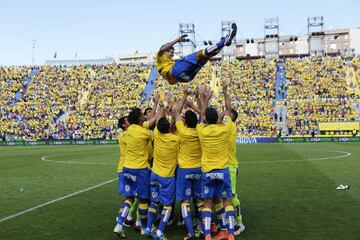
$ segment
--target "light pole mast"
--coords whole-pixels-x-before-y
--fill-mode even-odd
[[[33,39],[31,40],[32,44],[32,66],[36,65],[35,64],[35,57],[34,53],[36,44],[36,39]]]

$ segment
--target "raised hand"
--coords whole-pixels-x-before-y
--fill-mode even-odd
[[[206,88],[204,85],[200,85],[197,87],[197,91],[199,96],[204,95],[207,89]]]
[[[190,40],[186,38],[189,36],[187,35],[189,34],[184,34],[180,36],[179,36],[177,40],[177,42],[186,42]]]
[[[205,97],[208,102],[213,95],[213,91],[209,89],[208,89],[205,94]]]
[[[227,84],[225,80],[222,80],[223,91],[226,92],[227,90]]]
[[[190,95],[190,91],[189,88],[185,88],[183,89],[183,93],[185,96],[189,96]]]
[[[158,95],[154,96],[153,100],[156,105],[159,101],[160,99],[160,94],[156,94]]]

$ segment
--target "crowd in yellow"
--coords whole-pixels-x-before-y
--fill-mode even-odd
[[[31,71],[31,67],[18,67],[13,66],[9,67],[0,67],[0,104],[3,105],[7,103],[14,98],[15,94],[20,91],[21,93],[23,90],[23,84],[25,80],[29,77]]]
[[[240,137],[265,136],[276,136],[275,123],[273,119],[273,103],[275,87],[275,67],[276,61],[260,59],[259,60],[239,61],[230,61],[212,62],[205,65],[192,82],[174,85],[170,85],[167,81],[161,80],[156,82],[156,90],[154,94],[163,94],[167,95],[171,94],[176,101],[181,95],[181,87],[186,86],[193,92],[198,85],[206,85],[210,87],[214,93],[214,97],[210,102],[211,105],[222,108],[219,103],[223,102],[219,93],[221,86],[221,80],[225,79],[228,83],[229,95],[232,100],[233,107],[238,111],[239,115],[237,123],[237,135]]]
[[[31,67],[0,67],[0,135],[6,140],[71,139],[115,139],[117,135],[117,120],[136,106],[140,106],[144,95],[143,91],[152,66],[144,65],[85,65],[68,67],[40,66],[22,99],[13,106],[10,103],[16,92],[21,91],[25,79],[29,77]],[[183,86],[188,87],[193,94],[197,85],[207,85],[215,93],[209,104],[221,108],[221,82],[224,78],[228,82],[229,94],[233,106],[238,112],[237,137],[276,136],[274,111],[276,60],[259,59],[255,60],[228,61],[215,61],[207,63],[192,82],[172,85],[158,76],[155,82],[155,89],[149,99],[159,93],[161,98],[176,102],[182,95]],[[285,64],[287,80],[286,84],[287,96],[283,104],[287,105],[287,125],[292,135],[307,134],[318,127],[318,122],[341,121],[354,121],[355,115],[348,98],[355,98],[349,92],[346,80],[347,72],[344,60],[337,58],[300,59],[287,59]],[[360,59],[354,59],[351,63],[354,68],[355,79],[360,80]],[[146,102],[141,107],[145,108],[152,105]],[[189,101],[193,100],[195,96],[190,96]],[[64,117],[58,118],[65,113]]]
[[[139,105],[140,95],[144,88],[150,67],[146,66],[125,66],[112,64],[114,65],[96,66],[85,65],[73,67],[63,67],[41,66],[38,74],[34,76],[23,98],[14,106],[7,104],[1,109],[0,132],[4,140],[18,140],[59,139],[83,139],[111,137],[111,135],[117,136],[117,119],[132,107]],[[58,117],[69,111],[68,117],[59,121]],[[1,100],[8,103],[8,98],[2,97]],[[19,80],[20,84],[24,81]]]
[[[311,131],[316,130],[319,122],[324,122],[347,121],[355,120],[355,114],[351,106],[350,101],[351,100],[346,80],[346,70],[345,61],[340,58],[309,58],[298,60],[286,60],[287,92],[287,96],[286,101],[287,107],[287,125],[291,135],[300,135],[311,134]]]
[[[113,65],[107,65],[93,68],[93,77],[90,83],[87,96],[83,96],[82,101],[79,101],[75,109],[66,121],[58,124],[64,126],[62,134],[68,133],[73,134],[72,138],[82,138],[86,139],[97,138],[106,138],[108,139],[117,137],[117,122],[120,117],[128,113],[134,107],[140,106],[141,94],[144,89],[151,67],[143,65],[139,66]]]
[[[354,70],[354,77],[355,75],[353,82],[349,83],[353,86],[358,88],[357,89],[359,90],[360,84],[360,58],[353,58],[351,62],[351,64]],[[359,105],[360,103],[360,95],[359,91],[358,91],[358,95],[356,96],[358,100]]]

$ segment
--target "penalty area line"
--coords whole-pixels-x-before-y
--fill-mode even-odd
[[[28,209],[22,211],[17,213],[0,219],[0,223],[17,217],[33,211],[38,209],[66,199],[74,196],[103,186],[112,182],[113,182],[119,178],[114,178],[116,179],[109,180],[105,182],[95,185],[79,191],[69,194],[53,200],[43,203]]]

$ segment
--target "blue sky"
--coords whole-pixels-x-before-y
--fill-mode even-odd
[[[55,51],[57,51],[57,59],[74,59],[77,51],[79,59],[100,58],[134,53],[137,49],[141,52],[154,52],[164,43],[177,36],[179,23],[193,22],[198,36],[208,39],[216,39],[220,37],[221,20],[236,20],[239,30],[238,38],[249,38],[262,37],[263,31],[264,17],[280,17],[280,32],[287,34],[297,34],[306,33],[306,19],[310,16],[324,16],[325,28],[351,28],[360,27],[360,0],[344,0],[340,1],[326,0],[272,0],[220,0],[216,1],[212,0],[131,0],[63,0],[59,1],[43,0],[34,0],[30,1],[20,0],[0,0],[0,65],[21,65],[32,64],[32,49],[31,40],[36,39],[37,43],[35,50],[35,64],[43,64],[46,59],[52,59]]]

